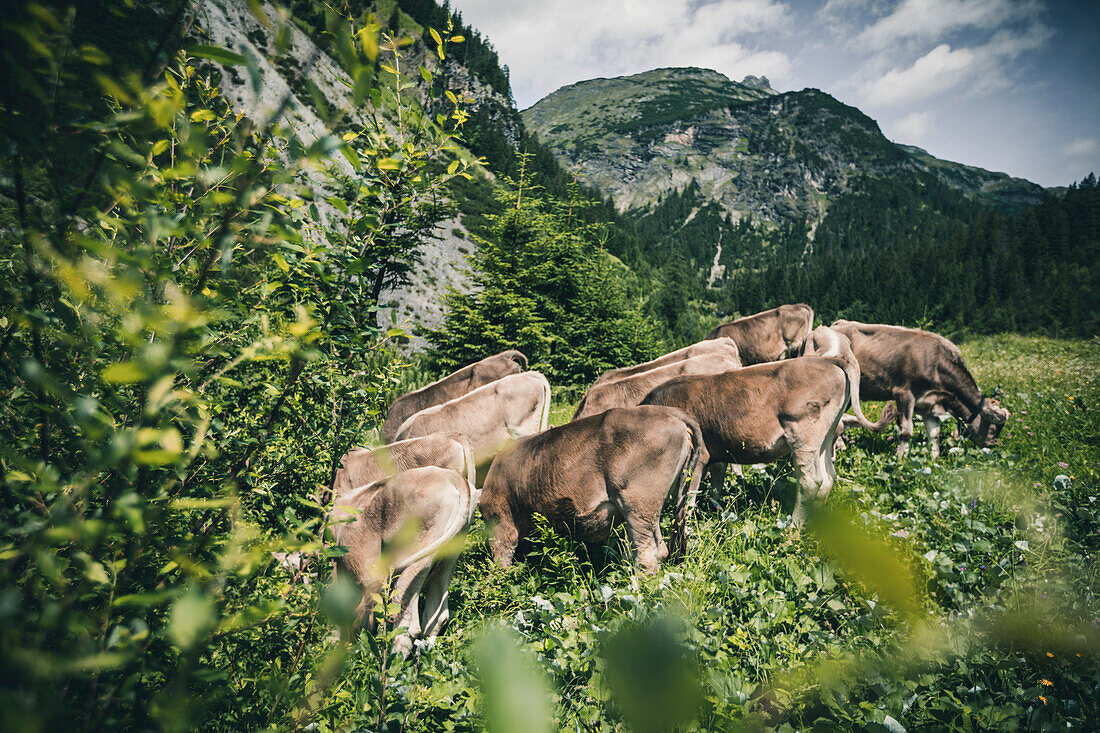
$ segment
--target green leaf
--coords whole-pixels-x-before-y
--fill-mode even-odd
[[[188,48],[187,51],[190,55],[200,58],[205,58],[216,62],[220,64],[229,66],[244,65],[246,61],[245,57],[240,54],[231,51],[223,47],[210,45],[196,45]]]
[[[190,120],[193,122],[212,121],[216,119],[214,112],[208,109],[202,109],[194,111],[190,116]]]
[[[80,48],[80,58],[87,63],[98,66],[108,66],[111,62],[110,57],[97,47],[89,45],[85,45]]]
[[[168,636],[175,645],[182,649],[188,649],[198,642],[208,629],[214,626],[215,618],[215,607],[213,598],[193,587],[173,604],[169,617]]]
[[[361,167],[361,159],[354,149],[349,145],[344,145],[340,147],[340,151],[352,166],[354,170],[358,171]]]
[[[387,170],[394,171],[401,170],[402,165],[400,161],[389,157],[379,159],[376,164],[379,170]]]
[[[379,49],[377,27],[367,26],[360,30],[357,34],[365,57],[372,63],[378,58]]]
[[[106,570],[102,564],[94,560],[89,559],[85,566],[84,573],[87,578],[93,582],[103,584],[108,584],[111,582]]]
[[[146,377],[146,373],[142,366],[135,362],[130,361],[112,364],[105,368],[101,374],[104,380],[118,384],[127,384],[141,381]]]
[[[475,650],[481,681],[483,706],[486,728],[491,733],[538,733],[552,730],[554,717],[547,680],[531,659],[521,653],[522,643],[511,632],[496,630],[483,637],[477,644]]]
[[[429,32],[431,36],[435,42],[437,46],[441,46],[443,42],[441,38],[439,33],[433,28],[429,28]]]

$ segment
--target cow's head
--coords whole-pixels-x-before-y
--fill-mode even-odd
[[[999,441],[999,436],[1010,414],[1008,410],[1002,407],[996,399],[983,397],[980,409],[976,410],[967,423],[971,439],[981,447],[989,447],[996,446]]]

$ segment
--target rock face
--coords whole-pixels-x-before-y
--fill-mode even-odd
[[[287,94],[290,100],[281,119],[307,145],[326,132],[325,124],[313,104],[303,80],[308,79],[321,90],[328,106],[346,111],[349,124],[362,124],[363,116],[354,107],[351,96],[352,84],[340,66],[294,23],[289,24],[289,51],[275,58],[274,26],[265,26],[253,14],[247,0],[202,0],[198,7],[197,27],[212,42],[256,59],[262,76],[254,80],[238,69],[224,69],[221,88],[236,110],[261,123],[267,120]],[[444,318],[441,296],[449,286],[461,290],[470,286],[465,267],[465,257],[474,247],[458,218],[440,223],[435,238],[424,244],[423,255],[408,284],[383,292],[377,319],[383,329],[397,324],[411,333],[414,324],[438,327]],[[479,105],[502,106],[501,99],[459,64],[447,65],[448,87],[475,100],[471,108],[476,110]],[[420,63],[435,69],[435,58],[421,43],[407,49],[403,64],[415,74]],[[326,204],[325,177],[312,170],[306,174],[319,209],[328,217],[336,212]],[[415,336],[406,348],[416,351],[424,346],[423,340]],[[352,172],[341,156],[332,156],[332,164]],[[271,5],[262,6],[272,18],[277,13]],[[419,32],[410,19],[403,18],[413,32]],[[502,103],[510,107],[510,99]]]
[[[849,193],[859,176],[906,176],[922,171],[991,205],[1010,208],[1039,201],[1043,190],[1038,185],[1009,176],[936,159],[920,149],[896,145],[885,138],[875,121],[815,88],[780,94],[771,89],[765,78],[749,77],[739,84],[712,70],[678,67],[611,79],[596,79],[561,88],[522,113],[526,125],[579,179],[612,197],[620,211],[645,211],[672,193],[697,185],[704,201],[713,202],[734,221],[746,216],[772,223],[803,221],[812,228],[821,220],[831,199]]]

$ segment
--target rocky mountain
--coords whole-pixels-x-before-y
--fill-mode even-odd
[[[238,111],[256,120],[265,121],[284,102],[281,121],[307,145],[326,132],[325,118],[333,110],[342,110],[348,125],[363,124],[362,111],[352,103],[353,83],[324,45],[325,16],[321,5],[304,1],[291,4],[294,22],[286,26],[288,39],[276,39],[277,25],[264,21],[264,16],[277,17],[278,9],[266,3],[259,14],[248,0],[202,0],[196,6],[194,32],[197,41],[213,43],[255,60],[257,79],[230,66],[224,69],[220,88]],[[523,125],[512,101],[506,77],[502,74],[491,50],[474,31],[466,31],[468,41],[457,56],[440,63],[430,45],[421,39],[429,37],[428,24],[444,28],[448,11],[432,2],[382,0],[376,3],[364,3],[359,12],[373,12],[387,21],[387,31],[413,40],[401,53],[406,82],[414,86],[419,82],[418,68],[422,65],[441,77],[446,88],[469,100],[467,110],[508,144],[517,146]],[[380,325],[399,324],[411,332],[415,325],[438,326],[443,320],[442,294],[449,286],[460,290],[469,287],[464,260],[472,247],[464,217],[457,210],[454,216],[440,223],[406,284],[384,291],[378,315]],[[313,190],[312,198],[323,213],[332,213],[326,202],[326,177],[315,171],[307,172],[307,183]],[[464,200],[472,191],[484,193],[484,187],[469,186],[454,198]],[[490,181],[494,175],[488,168],[478,168],[479,175]],[[340,156],[333,156],[331,164],[349,170]],[[423,340],[414,336],[410,345],[415,350],[423,347]],[[420,101],[426,106],[430,102],[420,89]],[[319,109],[317,97],[323,98],[326,109]]]
[[[622,212],[651,210],[671,195],[697,188],[700,203],[713,203],[734,222],[747,217],[774,224],[800,222],[813,229],[822,219],[831,201],[854,191],[863,176],[916,179],[918,173],[926,173],[971,198],[999,209],[1013,209],[1040,202],[1043,188],[1027,181],[938,159],[922,150],[889,142],[873,119],[816,88],[777,94],[764,79],[749,76],[739,84],[714,71],[695,68],[669,68],[623,77],[585,81],[557,90],[521,114],[526,124],[578,178],[610,196]]]

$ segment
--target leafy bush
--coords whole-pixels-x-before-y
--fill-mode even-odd
[[[306,142],[281,122],[288,96],[267,120],[252,121],[233,111],[216,84],[220,70],[243,65],[258,85],[260,70],[238,53],[187,38],[186,2],[175,13],[152,14],[160,40],[142,66],[110,72],[110,56],[78,36],[87,11],[124,37],[128,22],[150,23],[150,10],[119,1],[91,10],[20,2],[4,27],[3,222],[0,251],[3,282],[0,458],[3,474],[0,656],[5,676],[0,715],[5,729],[126,728],[260,727],[308,715],[337,667],[328,661],[320,610],[340,615],[338,594],[318,604],[316,574],[333,551],[319,551],[326,496],[337,458],[376,423],[399,362],[375,322],[378,282],[399,261],[422,243],[436,187],[462,171],[460,162],[429,180],[425,168],[453,150],[451,130],[463,120],[459,104],[449,118],[427,119],[394,70],[390,81],[378,76],[379,24],[368,16],[358,27],[334,14],[327,19],[332,45],[367,122],[339,138],[331,130],[351,124],[334,115],[328,132]],[[332,165],[335,151],[344,159],[346,199],[332,198],[336,216],[325,218],[306,199],[305,170]],[[398,64],[400,42],[382,37],[383,71]],[[57,170],[74,156],[84,167],[67,177]],[[285,54],[287,34],[275,28],[276,54]],[[286,567],[273,562],[273,550],[294,555]],[[142,37],[128,51],[141,57]]]

